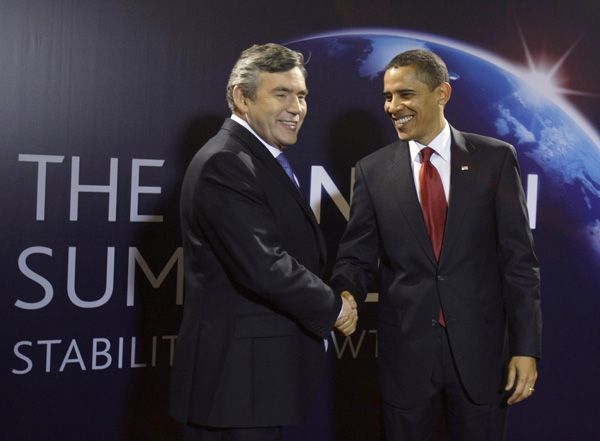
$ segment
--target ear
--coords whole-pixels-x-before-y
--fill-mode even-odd
[[[452,91],[452,89],[451,85],[447,82],[443,82],[437,87],[439,88],[438,103],[443,106],[447,104],[450,99]]]
[[[249,98],[246,97],[242,89],[239,85],[235,85],[233,89],[233,98],[235,106],[239,110],[242,115],[248,112],[248,107],[246,103]]]

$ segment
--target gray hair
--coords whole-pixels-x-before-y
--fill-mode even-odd
[[[386,70],[403,66],[412,66],[416,69],[418,78],[433,90],[443,82],[449,82],[449,77],[447,68],[445,62],[435,53],[429,51],[418,49],[403,52],[395,56],[388,64],[385,69]]]
[[[282,72],[286,72],[296,67],[299,67],[305,79],[307,76],[303,54],[278,44],[270,43],[262,45],[254,45],[242,52],[231,72],[227,86],[226,96],[228,105],[232,112],[236,110],[233,98],[233,90],[235,86],[239,86],[242,90],[244,95],[252,100],[256,97],[256,93],[259,83],[259,76],[260,72],[268,72],[273,73]]]

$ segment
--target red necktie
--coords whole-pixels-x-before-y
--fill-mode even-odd
[[[443,186],[440,176],[436,168],[430,161],[431,156],[435,151],[430,147],[426,147],[421,150],[420,189],[422,210],[424,217],[427,229],[433,248],[436,259],[439,261],[444,234],[447,211],[447,203]],[[442,326],[445,326],[445,319],[441,308],[438,320]]]

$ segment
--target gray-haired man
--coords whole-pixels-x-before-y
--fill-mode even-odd
[[[283,155],[285,147],[294,143],[307,112],[305,70],[302,54],[276,44],[254,45],[243,52],[232,71],[227,90],[227,100],[234,115],[225,121],[219,133],[202,147],[192,160],[186,173],[181,194],[181,217],[185,259],[186,300],[183,321],[178,338],[172,380],[171,409],[173,415],[184,424],[185,440],[280,440],[282,426],[298,423],[312,400],[324,361],[323,339],[334,326],[347,335],[356,328],[356,306],[352,298],[338,296],[319,278],[325,267],[325,245],[313,213],[298,191],[298,183]]]

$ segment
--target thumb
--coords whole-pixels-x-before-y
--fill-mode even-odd
[[[512,363],[510,363],[508,367],[507,383],[505,389],[507,391],[513,388],[515,382],[516,376],[516,369]]]
[[[344,298],[348,301],[353,309],[355,309],[357,308],[357,304],[354,298],[350,292],[348,291],[343,291],[341,295]]]

